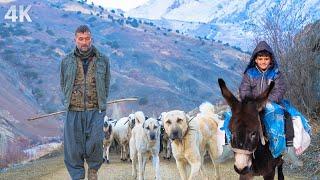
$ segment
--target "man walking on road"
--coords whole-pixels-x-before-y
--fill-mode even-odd
[[[90,28],[85,25],[80,25],[75,32],[75,42],[76,46],[73,52],[68,55],[62,60],[61,65],[60,83],[64,98],[64,104],[67,110],[67,117],[64,122],[64,161],[68,171],[72,179],[85,179],[84,160],[88,165],[88,179],[93,180],[97,179],[97,173],[103,162],[103,121],[105,114],[107,98],[109,93],[110,75],[109,59],[98,51],[92,44],[92,38]]]

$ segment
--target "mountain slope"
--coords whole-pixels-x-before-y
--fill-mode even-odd
[[[31,122],[25,120],[36,114],[48,113],[63,110],[59,81],[59,66],[62,58],[72,51],[74,47],[74,30],[81,24],[87,24],[91,27],[95,44],[99,50],[110,57],[111,71],[111,87],[109,100],[134,96],[139,96],[139,101],[135,103],[123,103],[116,107],[108,106],[108,115],[117,118],[128,115],[132,111],[143,110],[147,115],[158,116],[160,112],[175,109],[179,109],[188,111],[196,107],[205,100],[213,102],[221,100],[220,91],[216,82],[218,77],[224,77],[234,91],[240,82],[242,71],[246,62],[247,55],[236,49],[215,42],[185,37],[180,34],[157,27],[146,21],[129,18],[107,11],[101,7],[97,7],[74,1],[64,1],[50,0],[33,3],[30,14],[33,23],[13,23],[7,20],[0,22],[0,83],[4,85],[0,87],[0,118],[5,119],[7,123],[0,124],[0,128],[6,130],[7,134],[1,134],[0,138],[13,139],[20,137],[28,139],[30,144],[35,144],[41,142],[49,142],[61,138],[63,116],[51,117]],[[1,4],[0,11],[1,17],[14,2],[6,4]],[[29,4],[29,1],[21,0],[20,4]]]

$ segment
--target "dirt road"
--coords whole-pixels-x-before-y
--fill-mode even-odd
[[[55,180],[69,180],[70,178],[66,169],[63,162],[63,154],[58,155],[53,157],[41,159],[32,163],[30,163],[21,167],[17,167],[8,171],[8,172],[0,174],[0,179],[12,180],[25,179]],[[133,180],[131,173],[131,162],[120,162],[120,156],[112,153],[110,160],[110,164],[103,164],[98,174],[100,180]],[[170,161],[160,158],[160,168],[162,180],[180,180],[179,175],[174,159],[171,159]],[[229,179],[238,179],[238,175],[234,171],[232,162],[227,163],[219,167],[221,179],[231,180]],[[208,175],[209,179],[215,179],[214,175],[213,166],[208,158],[205,162],[205,173]],[[154,171],[150,161],[148,161],[146,169],[146,180],[154,180]],[[302,177],[286,177],[286,179],[305,179]],[[263,179],[261,178],[254,178],[257,179]]]

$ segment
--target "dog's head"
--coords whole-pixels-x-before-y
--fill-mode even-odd
[[[134,114],[130,114],[128,117],[129,126],[132,130],[134,128],[135,124],[135,115]]]
[[[189,118],[186,114],[185,112],[177,110],[172,110],[174,111],[170,111],[164,114],[164,116],[162,119],[165,131],[168,135],[170,139],[175,140],[175,139],[179,139],[181,140],[187,132],[188,128],[188,124]]]
[[[106,116],[104,117],[104,121],[103,130],[105,135],[105,139],[109,139],[112,133],[112,123],[108,117]]]
[[[159,121],[153,118],[148,118],[148,119],[144,121],[143,126],[143,128],[147,135],[149,141],[157,141],[155,140],[159,139],[161,125],[160,127]]]
[[[161,135],[162,136],[163,136],[165,132],[163,123],[163,119],[166,113],[167,112],[162,112],[158,118],[157,119],[161,127],[160,131]]]

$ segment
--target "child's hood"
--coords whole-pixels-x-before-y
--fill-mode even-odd
[[[247,67],[245,71],[246,72],[249,68],[254,67],[255,67],[255,62],[256,54],[261,51],[265,50],[271,53],[272,65],[271,69],[272,68],[277,68],[278,66],[277,62],[275,58],[274,52],[273,52],[271,47],[267,44],[268,43],[264,41],[260,41],[254,50],[250,59],[250,62]]]

